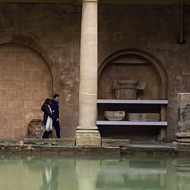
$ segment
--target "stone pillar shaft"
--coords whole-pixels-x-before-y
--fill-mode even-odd
[[[97,1],[95,0],[90,1],[86,0],[88,1],[83,1],[82,10],[81,36],[80,62],[80,72],[79,95],[79,125],[78,129],[97,129],[96,125],[97,115],[97,68],[98,68],[97,64],[98,50],[97,52],[98,47],[97,36]]]
[[[98,61],[98,4],[97,0],[83,0],[82,7],[82,12],[81,35],[80,58],[80,71],[79,94],[79,125],[76,132],[76,145],[82,146],[83,145],[90,145],[99,146],[101,138],[96,124],[97,116],[97,83]]]

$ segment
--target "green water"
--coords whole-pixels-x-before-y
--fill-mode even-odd
[[[64,157],[31,157],[11,156],[0,156],[0,190],[190,190],[190,158],[129,158],[125,157],[117,158],[88,158],[76,157],[72,158]]]

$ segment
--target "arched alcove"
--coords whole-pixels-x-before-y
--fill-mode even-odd
[[[52,96],[53,80],[50,68],[44,59],[34,50],[24,45],[16,44],[10,44],[9,43],[0,45],[0,103],[1,107],[0,116],[1,123],[0,134],[0,138],[9,139],[24,139],[27,135],[27,127],[29,122],[33,119],[42,119],[41,106],[45,98]]]
[[[101,98],[101,82],[103,75],[107,74],[107,71],[112,72],[110,77],[114,79],[114,78],[119,77],[115,75],[123,74],[119,76],[120,81],[121,79],[126,80],[131,79],[131,80],[135,79],[136,80],[146,78],[149,79],[144,81],[148,83],[148,84],[157,80],[157,86],[152,86],[154,85],[150,86],[158,92],[153,94],[156,99],[167,99],[167,78],[166,71],[164,67],[160,61],[158,59],[144,51],[132,49],[126,49],[128,50],[123,50],[116,52],[112,54],[107,58],[106,58],[100,66],[98,72],[98,78],[99,86],[98,97]],[[103,89],[105,90],[109,89],[107,88],[109,87],[105,87],[108,89]],[[149,90],[149,86],[147,84],[148,88]],[[110,71],[113,70],[114,72]],[[134,75],[137,74],[139,75]],[[146,75],[149,74],[151,75]]]
[[[156,58],[148,53],[140,50],[132,49],[128,49],[126,50],[122,50],[114,53],[104,60],[100,66],[98,72],[98,99],[115,99],[115,95],[112,86],[113,81],[118,80],[133,80],[142,81],[146,83],[146,88],[143,90],[138,90],[136,95],[136,99],[145,100],[163,100],[167,99],[167,78],[166,71],[164,67],[160,61]],[[138,126],[103,126],[99,126],[99,129],[102,136],[116,137],[120,137],[125,136],[132,139],[143,140],[148,140],[156,139],[160,132],[160,128],[156,127]],[[106,105],[108,104],[99,106],[98,120],[104,120],[105,118],[103,114],[104,110],[110,110],[114,111],[118,110],[128,112],[130,109],[130,113],[144,113],[148,112],[153,113],[160,113],[160,107],[153,105],[143,105],[139,106],[135,105],[131,106],[121,105]]]

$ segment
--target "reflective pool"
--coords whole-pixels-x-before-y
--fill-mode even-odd
[[[33,157],[25,156],[27,157],[13,156],[0,156],[0,190],[190,190],[190,158],[129,158],[125,157],[117,158],[85,158],[79,157],[75,158],[61,157]]]

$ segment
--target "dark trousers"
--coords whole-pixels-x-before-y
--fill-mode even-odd
[[[60,135],[60,128],[59,121],[53,120],[53,125],[56,131],[56,134],[57,138],[61,138]]]
[[[54,120],[56,121],[53,120],[53,126],[55,129],[57,138],[61,138],[60,135],[60,128],[59,121]],[[52,131],[49,131],[49,132],[45,130],[43,135],[42,138],[44,139],[45,138],[49,138],[52,133]]]
[[[53,131],[47,131],[45,130],[43,135],[42,138],[43,140],[45,138],[49,138],[52,132]]]

